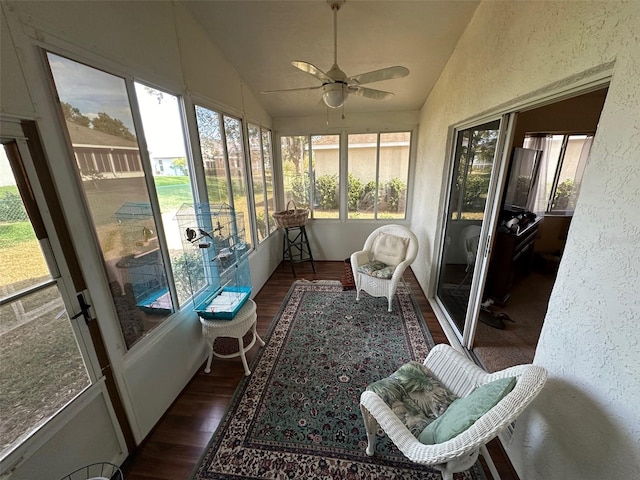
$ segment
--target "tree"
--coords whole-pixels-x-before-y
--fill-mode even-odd
[[[136,141],[136,138],[123,123],[121,120],[112,118],[106,112],[99,112],[97,117],[91,120],[92,127],[96,130],[109,134],[127,139],[127,140]]]
[[[304,167],[305,154],[308,150],[308,137],[304,136],[285,136],[281,138],[282,144],[281,153],[283,162],[290,162],[294,165],[296,174],[301,174]]]
[[[182,158],[177,158],[172,161],[172,167],[174,170],[175,174],[179,174],[184,175],[187,169],[187,161],[185,157],[180,157]]]
[[[196,116],[200,141],[200,147],[203,159],[212,162],[222,159],[223,154],[222,135],[219,115],[215,112],[201,107],[196,107]]]
[[[64,117],[69,121],[86,127],[90,127],[91,120],[86,116],[82,114],[78,108],[71,105],[65,102],[61,102]]]

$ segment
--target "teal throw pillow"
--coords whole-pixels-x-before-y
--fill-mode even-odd
[[[426,444],[438,444],[452,439],[472,426],[478,419],[492,408],[513,389],[516,383],[516,377],[499,379],[479,387],[466,397],[460,398],[454,401],[441,416],[425,427],[418,437],[420,442]]]

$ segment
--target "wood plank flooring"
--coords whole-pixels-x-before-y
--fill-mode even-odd
[[[130,455],[122,467],[126,480],[187,480],[222,418],[237,386],[245,373],[239,358],[226,360],[214,358],[211,373],[206,374],[200,369],[138,449]],[[266,333],[294,279],[323,280],[340,280],[344,271],[342,262],[315,262],[316,273],[312,272],[311,263],[296,264],[297,279],[293,277],[290,266],[282,263],[254,299],[257,305],[257,329],[260,336]],[[411,271],[406,271],[405,280],[411,287],[436,344],[448,342],[444,333]],[[498,440],[493,440],[488,447],[502,480],[519,480]],[[250,363],[258,347],[254,347],[246,356]],[[485,467],[488,479],[492,478]]]

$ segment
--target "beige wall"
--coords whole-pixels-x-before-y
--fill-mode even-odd
[[[636,210],[640,202],[640,164],[638,152],[640,117],[640,2],[485,2],[481,4],[421,112],[414,204],[440,206],[412,214],[411,224],[422,245],[435,243],[440,226],[438,216],[444,207],[447,148],[451,126],[491,112],[501,113],[612,74],[611,83],[584,176],[582,189],[534,361],[549,371],[549,381],[539,397],[518,420],[512,441],[506,448],[522,480],[632,478],[640,469],[640,362],[638,357],[640,310],[637,282],[640,277],[640,227]],[[412,266],[422,286],[431,289],[433,256]]]
[[[396,176],[406,183],[406,174],[409,162],[409,146],[399,146],[385,149],[385,159],[380,161],[379,182],[383,184]],[[374,180],[376,176],[376,146],[353,149],[349,150],[348,157],[349,172],[364,182]],[[335,175],[339,172],[338,153],[337,148],[329,150],[314,150],[316,173],[316,177],[323,175]]]

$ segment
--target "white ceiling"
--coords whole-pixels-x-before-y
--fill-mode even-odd
[[[241,77],[273,118],[325,114],[326,108],[321,101],[321,90],[291,92],[263,95],[260,91],[320,85],[320,80],[291,66],[291,60],[307,61],[327,73],[333,63],[333,13],[327,0],[305,0],[291,1],[265,0],[259,1],[228,0],[224,1],[187,1],[183,4],[201,24],[231,62]],[[446,1],[417,0],[409,1],[383,1],[347,0],[338,11],[338,65],[349,76],[396,65],[406,66],[411,71],[407,77],[368,84],[372,88],[393,92],[395,97],[385,100],[374,100],[351,95],[345,104],[345,113],[417,110],[421,108],[478,5],[479,1],[454,0]]]

